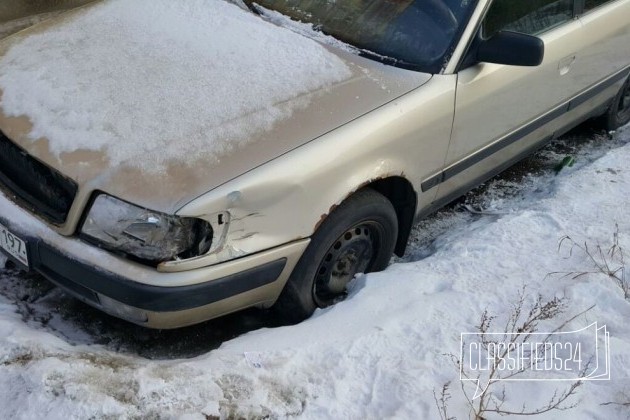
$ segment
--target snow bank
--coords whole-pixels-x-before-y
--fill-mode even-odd
[[[340,59],[315,41],[270,23],[224,0],[191,0],[176,2],[165,0],[108,0],[76,15],[50,29],[18,41],[0,61],[0,88],[3,92],[1,103],[4,113],[9,116],[27,116],[33,124],[31,139],[49,138],[51,150],[57,155],[79,149],[105,150],[113,166],[123,163],[142,166],[144,170],[159,169],[167,158],[185,162],[187,157],[201,153],[208,159],[217,159],[249,141],[252,134],[268,130],[280,120],[290,117],[292,110],[306,104],[301,96],[349,78],[352,73]]]

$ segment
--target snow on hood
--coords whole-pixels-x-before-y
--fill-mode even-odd
[[[15,44],[0,61],[0,87],[3,93],[1,106],[8,117],[27,116],[32,124],[31,139],[48,138],[50,151],[57,156],[80,149],[97,151],[104,150],[111,165],[129,163],[153,170],[162,168],[166,159],[184,160],[201,150],[210,157],[219,158],[250,139],[252,132],[266,131],[278,121],[290,117],[293,106],[301,106],[298,100],[288,107],[275,106],[352,77],[352,73],[341,59],[316,42],[264,21],[253,14],[223,0],[109,0],[86,10],[63,24],[25,38]]]
[[[267,21],[225,0],[104,0],[26,30],[0,42],[0,130],[29,153],[78,182],[81,200],[97,189],[145,207],[164,212],[174,212],[190,200],[308,142],[426,83],[432,76],[381,64],[308,37],[302,33]]]

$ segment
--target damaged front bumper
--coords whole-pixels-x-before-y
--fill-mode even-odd
[[[119,257],[74,238],[65,237],[55,232],[0,194],[0,223],[26,243],[28,256],[28,269],[36,271],[69,293],[88,304],[120,318],[151,328],[175,328],[193,324],[253,306],[268,307],[275,302],[295,265],[308,244],[309,240],[301,240],[251,255],[212,266],[179,272],[162,273],[152,268]],[[15,260],[22,267],[22,262]]]

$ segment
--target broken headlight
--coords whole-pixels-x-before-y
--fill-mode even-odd
[[[83,238],[104,248],[112,251],[124,253],[133,258],[153,264],[183,258],[190,258],[207,253],[211,246],[213,233],[211,225],[204,220],[193,218],[184,218],[165,214],[141,208],[102,193],[96,197],[81,228],[81,233]]]

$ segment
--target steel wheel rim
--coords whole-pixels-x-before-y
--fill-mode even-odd
[[[326,307],[344,298],[347,293],[347,286],[357,273],[368,272],[374,262],[383,232],[382,226],[375,222],[362,222],[345,231],[333,244],[327,251],[317,269],[313,289],[313,297],[318,307]]]

